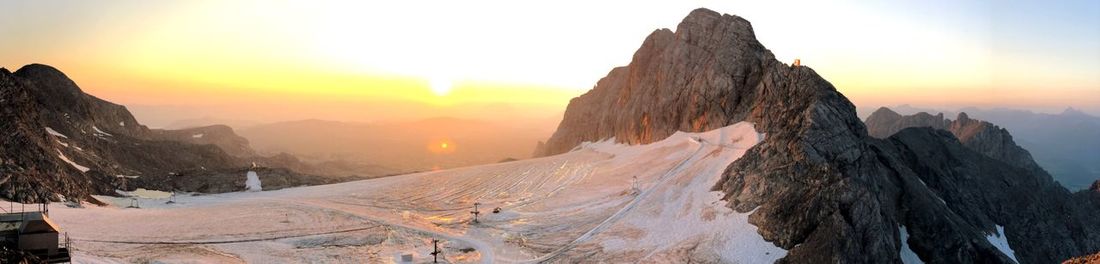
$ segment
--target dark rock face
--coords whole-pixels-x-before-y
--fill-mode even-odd
[[[0,195],[7,199],[25,202],[57,201],[61,199],[83,200],[92,194],[115,194],[114,189],[143,188],[184,191],[198,191],[204,188],[189,188],[194,185],[208,185],[208,190],[229,191],[234,183],[202,173],[183,173],[188,171],[235,172],[241,168],[248,168],[254,162],[265,166],[282,167],[295,164],[284,159],[256,157],[245,141],[226,127],[213,126],[180,131],[152,130],[138,123],[125,107],[83,93],[75,83],[58,70],[46,65],[32,64],[13,72],[0,70],[0,128],[0,134],[5,135],[0,150]],[[285,172],[291,180],[284,181],[289,185],[281,186],[275,181],[264,186],[268,189],[328,182],[322,178]],[[207,134],[201,138],[191,137],[198,133]],[[244,173],[235,175],[243,182]]]
[[[1064,186],[1074,191],[1087,189],[1093,182],[1100,178],[1100,117],[1091,116],[1071,108],[1057,114],[1041,113],[1015,109],[984,109],[969,107],[953,112],[944,112],[944,116],[953,117],[964,111],[970,118],[983,120],[1004,128],[1011,132],[1015,142],[1028,151],[1038,164]],[[913,115],[921,112],[936,113],[937,110],[916,108],[908,105],[901,105],[890,109],[905,115]],[[872,126],[869,119],[868,126]]]
[[[1075,197],[1068,191],[1054,182],[1050,176],[1022,167],[1012,166],[962,145],[947,132],[940,130],[910,128],[902,131],[886,140],[894,149],[880,143],[875,144],[885,153],[896,153],[887,157],[891,163],[897,162],[904,166],[893,166],[901,175],[908,174],[902,169],[907,169],[920,178],[923,184],[942,200],[948,211],[931,211],[915,214],[911,211],[903,218],[911,233],[921,224],[928,224],[924,217],[936,213],[948,213],[964,222],[961,227],[973,227],[975,231],[985,235],[996,231],[988,227],[996,225],[1003,226],[1009,242],[1015,252],[1016,259],[1024,263],[1044,263],[1055,262],[1100,248],[1100,221],[1096,220],[1099,211],[1088,208],[1088,202]],[[942,244],[943,238],[923,241],[919,240],[910,242],[910,247],[925,247]],[[933,228],[923,231],[933,233],[941,229]]]
[[[258,154],[251,148],[247,139],[236,134],[230,126],[220,125],[213,125],[211,126],[198,127],[175,130],[168,130],[156,129],[150,130],[149,137],[155,139],[182,142],[201,145],[216,145],[228,154],[238,157],[254,157]]]
[[[907,243],[924,261],[934,263],[1008,263],[1012,260],[985,239],[1002,225],[1017,260],[1024,263],[1049,263],[1100,250],[1100,211],[1090,209],[1046,175],[1022,167],[1006,165],[1002,158],[975,150],[1005,150],[1013,144],[963,146],[958,137],[973,141],[993,141],[967,120],[959,121],[962,137],[928,128],[907,128],[886,139],[874,139],[856,116],[854,105],[809,67],[784,65],[756,40],[750,24],[742,18],[699,8],[687,16],[675,31],[657,30],[648,37],[628,66],[614,69],[589,92],[571,101],[558,130],[545,144],[544,156],[569,151],[582,142],[615,138],[620,143],[643,144],[661,140],[677,131],[704,131],[743,121],[753,122],[766,138],[729,166],[714,190],[723,191],[730,206],[740,212],[756,211],[749,218],[764,238],[789,251],[782,263],[870,263],[899,262],[900,243]],[[906,227],[910,235],[908,241],[900,241],[899,227]],[[951,128],[945,121],[937,126]]]
[[[1008,131],[988,122],[969,118],[966,113],[959,113],[957,119],[953,121],[944,118],[942,113],[934,116],[923,112],[905,117],[884,107],[877,110],[867,119],[866,124],[869,135],[878,138],[886,138],[905,128],[914,127],[928,127],[936,129],[948,130],[967,147],[1007,164],[1035,171],[1036,173],[1047,174],[1034,160],[1029,152],[1018,145]]]
[[[868,135],[878,138],[887,138],[906,128],[913,127],[930,127],[935,129],[948,130],[952,125],[951,120],[947,120],[942,113],[936,115],[932,115],[925,112],[921,112],[913,115],[904,116],[886,107],[881,107],[875,111],[866,119],[865,124],[868,131]]]

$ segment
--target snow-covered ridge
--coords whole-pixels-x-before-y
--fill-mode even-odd
[[[449,262],[518,263],[569,261],[600,259],[612,262],[653,262],[678,263],[686,257],[699,257],[718,262],[767,263],[786,256],[786,251],[763,239],[747,219],[752,212],[738,213],[726,207],[719,192],[709,191],[726,167],[762,138],[749,123],[742,123],[706,133],[679,133],[653,144],[629,146],[606,141],[586,144],[575,151],[550,157],[328,185],[266,191],[175,197],[172,204],[162,199],[135,197],[142,209],[123,209],[133,200],[104,198],[115,205],[109,208],[63,208],[52,210],[52,216],[85,250],[77,252],[79,259],[126,262],[183,259],[199,259],[217,262],[283,263],[288,262],[388,262],[403,254],[412,254],[416,262],[431,261],[427,251],[431,239],[442,239],[443,255]],[[164,245],[154,251],[123,249],[153,242],[186,242],[190,245]],[[479,222],[473,224],[473,203],[479,203]],[[254,175],[248,172],[244,180],[246,187]]]

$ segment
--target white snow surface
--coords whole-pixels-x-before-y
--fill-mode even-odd
[[[1012,250],[1008,242],[1004,232],[1004,227],[1000,225],[996,225],[997,233],[995,234],[991,234],[986,237],[989,242],[1003,253],[1009,257],[1014,261],[1018,262],[1014,254],[1014,250]]]
[[[72,161],[68,158],[59,150],[58,149],[59,158],[82,172],[86,172],[91,169],[87,167],[78,164]]]
[[[125,122],[124,121],[120,121],[119,124],[119,126],[125,126]]]
[[[112,205],[101,207],[69,208],[60,205],[51,210],[51,217],[73,237],[77,263],[154,262],[246,263],[387,263],[400,253],[414,254],[414,263],[430,261],[431,239],[440,239],[445,261],[452,263],[499,263],[570,262],[593,260],[612,262],[682,263],[686,260],[728,263],[770,263],[786,255],[786,251],[763,239],[746,218],[753,212],[739,213],[727,208],[717,192],[710,191],[726,167],[762,138],[749,123],[741,123],[718,130],[702,133],[678,133],[665,140],[648,145],[628,146],[609,140],[586,144],[575,151],[550,157],[333,184],[257,192],[243,192],[175,197],[174,203],[140,197],[141,209],[125,208],[130,199],[100,197]],[[480,203],[479,223],[471,223],[474,202]],[[637,176],[641,191],[631,192],[632,177]],[[501,213],[490,212],[499,206]]]
[[[49,127],[45,127],[46,132],[50,134],[51,135],[64,138],[68,138],[67,136],[60,133],[56,131]]]
[[[201,138],[205,135],[202,133],[198,133],[200,134],[196,134],[192,135],[192,138]]]
[[[245,183],[246,187],[246,191],[257,192],[262,190],[261,182],[259,178],[257,173],[253,171],[248,171],[246,174],[246,181]]]
[[[907,241],[909,236],[907,229],[903,226],[899,226],[900,240],[902,246],[899,253],[902,263],[907,264],[921,264],[925,263],[910,247]]]

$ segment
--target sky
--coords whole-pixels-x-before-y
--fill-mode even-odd
[[[751,20],[759,40],[788,64],[797,58],[820,73],[859,107],[906,104],[930,107],[1013,107],[1056,113],[1069,106],[1100,114],[1100,1],[708,1],[137,1],[0,0],[0,66],[14,70],[28,63],[45,63],[61,69],[90,94],[130,107],[141,120],[154,126],[175,120],[211,116],[228,119],[275,121],[315,118],[335,120],[368,121],[449,116],[482,119],[559,119],[569,99],[586,92],[613,67],[625,65],[648,34],[657,28],[674,28],[688,12],[701,6]]]

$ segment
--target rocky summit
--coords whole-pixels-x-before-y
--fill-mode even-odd
[[[106,101],[85,93],[61,71],[47,65],[31,64],[13,72],[0,68],[0,121],[0,134],[4,135],[0,147],[0,197],[21,202],[40,202],[65,200],[84,201],[94,194],[115,195],[117,190],[144,188],[171,191],[216,192],[243,190],[246,170],[254,166],[272,173],[260,174],[266,189],[331,182],[329,179],[279,168],[294,168],[304,172],[311,169],[290,156],[260,157],[248,146],[247,140],[236,135],[228,126],[216,126],[177,130],[150,129],[138,122],[125,107]]]
[[[887,138],[874,138],[857,116],[853,104],[810,67],[780,63],[756,38],[749,21],[736,16],[700,9],[691,12],[674,31],[663,29],[652,32],[635,53],[629,65],[611,70],[590,92],[571,100],[557,131],[539,149],[540,156],[568,152],[581,143],[613,139],[619,143],[644,144],[661,140],[678,131],[696,132],[710,130],[743,121],[753,122],[765,139],[728,167],[715,189],[724,193],[729,206],[740,212],[752,212],[749,220],[765,239],[789,251],[782,263],[892,263],[915,261],[934,263],[1051,263],[1100,251],[1100,212],[1088,195],[1070,193],[1052,180],[1050,176],[1018,164],[1024,157],[1011,154],[1013,142],[1003,140],[994,145],[982,145],[999,136],[985,132],[989,126],[962,117],[952,123],[936,117],[922,117],[936,123],[929,127],[911,127],[907,124],[892,124]],[[903,258],[903,251],[912,252],[918,260]],[[959,134],[937,129],[952,128],[957,122]]]

